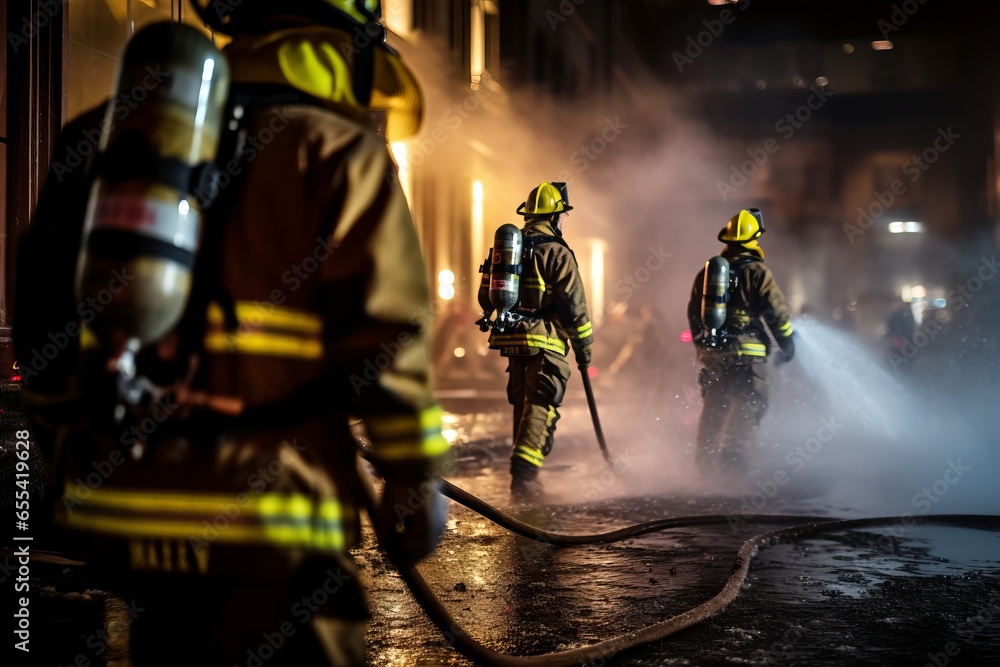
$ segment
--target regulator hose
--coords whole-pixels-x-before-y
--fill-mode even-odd
[[[731,573],[720,592],[700,605],[667,619],[595,644],[553,653],[530,656],[513,656],[493,651],[468,635],[434,594],[416,568],[412,566],[399,568],[400,574],[417,601],[431,620],[460,653],[477,664],[493,667],[520,667],[528,665],[547,667],[568,667],[572,665],[602,664],[611,657],[632,649],[659,641],[701,622],[721,612],[736,598],[748,574],[750,562],[760,548],[825,532],[883,525],[896,521],[901,517],[866,518],[839,520],[820,517],[777,515],[762,515],[754,518],[753,523],[807,523],[758,535],[745,541],[737,553]],[[618,530],[594,535],[561,535],[534,528],[509,516],[449,482],[443,480],[442,493],[500,526],[519,535],[557,547],[614,542],[634,536],[671,528],[728,523],[726,516],[714,515],[683,517],[647,522]],[[917,524],[944,525],[986,530],[1000,530],[1000,517],[987,515],[933,515],[911,518]]]

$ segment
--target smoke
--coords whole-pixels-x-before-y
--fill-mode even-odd
[[[572,476],[552,477],[545,485],[569,502],[645,494],[727,497],[755,513],[902,514],[1000,511],[989,474],[1000,462],[991,441],[1000,420],[995,407],[998,315],[991,240],[960,243],[929,234],[921,247],[888,261],[871,261],[881,251],[874,227],[845,232],[844,225],[856,223],[853,204],[805,214],[788,206],[801,193],[760,187],[782,165],[802,166],[793,158],[814,145],[801,137],[783,144],[776,157],[743,169],[753,145],[715,135],[691,102],[644,71],[635,58],[616,76],[623,93],[564,102],[534,88],[489,85],[458,93],[453,82],[466,76],[421,35],[400,50],[423,84],[427,101],[425,127],[410,149],[410,161],[434,182],[442,215],[464,215],[467,195],[440,186],[481,178],[484,192],[484,254],[494,229],[504,222],[520,222],[513,210],[540,181],[567,181],[574,211],[563,219],[564,232],[586,275],[592,269],[586,248],[596,239],[605,243],[605,295],[590,306],[602,324],[596,329],[594,387],[618,471],[610,477],[596,449],[578,380],[572,379],[551,463],[574,465]],[[721,250],[715,235],[739,208],[761,206],[768,232],[761,240],[767,259],[795,314],[799,351],[794,362],[770,369],[771,397],[746,476],[715,478],[704,476],[694,464],[697,424],[702,408],[692,344],[681,340],[692,281],[704,261]],[[879,273],[888,264],[945,285],[947,306],[932,313],[911,336],[906,354],[894,359],[885,340],[885,321],[899,297],[898,285]],[[469,238],[435,240],[431,258],[466,254]],[[953,187],[948,153],[920,186]],[[491,353],[496,368],[478,386],[503,391],[502,363]],[[468,299],[479,280],[471,274],[458,276],[459,298]],[[757,174],[743,185],[736,174],[742,170]],[[486,340],[469,321],[470,335]]]

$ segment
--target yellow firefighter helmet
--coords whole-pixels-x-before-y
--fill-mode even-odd
[[[382,0],[297,0],[290,2],[275,0],[234,0],[227,11],[219,11],[212,0],[193,0],[194,9],[212,30],[234,37],[226,51],[243,65],[233,67],[233,81],[292,86],[320,100],[343,103],[369,109],[377,117],[384,114],[386,136],[392,141],[414,136],[423,120],[423,94],[415,77],[396,51],[385,42],[386,30],[382,23]],[[321,28],[332,28],[341,32],[340,39],[303,25],[288,31],[285,41],[261,38],[261,26],[274,17],[288,15],[303,18]],[[347,66],[350,72],[350,94],[345,96],[344,87],[337,84],[337,65]],[[248,57],[247,50],[253,51],[255,57]]]
[[[730,245],[741,245],[746,248],[761,251],[757,239],[766,231],[763,226],[762,215],[759,209],[751,208],[742,210],[728,221],[727,225],[719,232],[718,240]]]
[[[544,216],[567,212],[573,209],[555,184],[548,182],[542,182],[530,192],[526,200],[518,207],[516,214],[524,216]]]

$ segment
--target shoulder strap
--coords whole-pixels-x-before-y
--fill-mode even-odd
[[[551,236],[543,234],[537,234],[525,237],[524,246],[524,252],[522,264],[533,258],[535,248],[539,245],[552,242],[557,243],[566,248],[575,259],[575,255],[564,238],[557,236]]]
[[[201,354],[207,323],[205,317],[210,301],[220,304],[228,331],[235,331],[238,327],[234,301],[222,285],[222,254],[227,224],[242,194],[246,171],[247,147],[253,121],[259,113],[276,106],[298,104],[325,107],[318,99],[288,86],[256,84],[233,84],[230,89],[224,117],[224,126],[220,141],[213,183],[207,183],[203,191],[205,206],[204,229],[201,246],[196,259],[189,303],[179,327],[180,341],[178,359],[188,360],[192,354]],[[219,176],[223,173],[230,175],[229,179],[225,184]],[[234,161],[239,166],[236,170],[231,168]]]
[[[731,270],[741,270],[750,263],[762,261],[759,258],[751,256],[742,256],[730,262]]]

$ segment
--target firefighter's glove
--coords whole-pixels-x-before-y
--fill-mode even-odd
[[[779,364],[787,363],[793,359],[795,354],[795,346],[793,336],[789,336],[778,342],[780,343],[781,353],[776,361]]]
[[[377,513],[376,530],[380,544],[392,562],[398,565],[414,565],[434,550],[445,527],[447,502],[440,491],[440,481],[417,478],[408,483],[401,480],[387,480],[384,494]]]
[[[590,366],[592,359],[592,351],[590,345],[586,346],[583,346],[574,350],[577,364],[579,370],[584,371]]]

